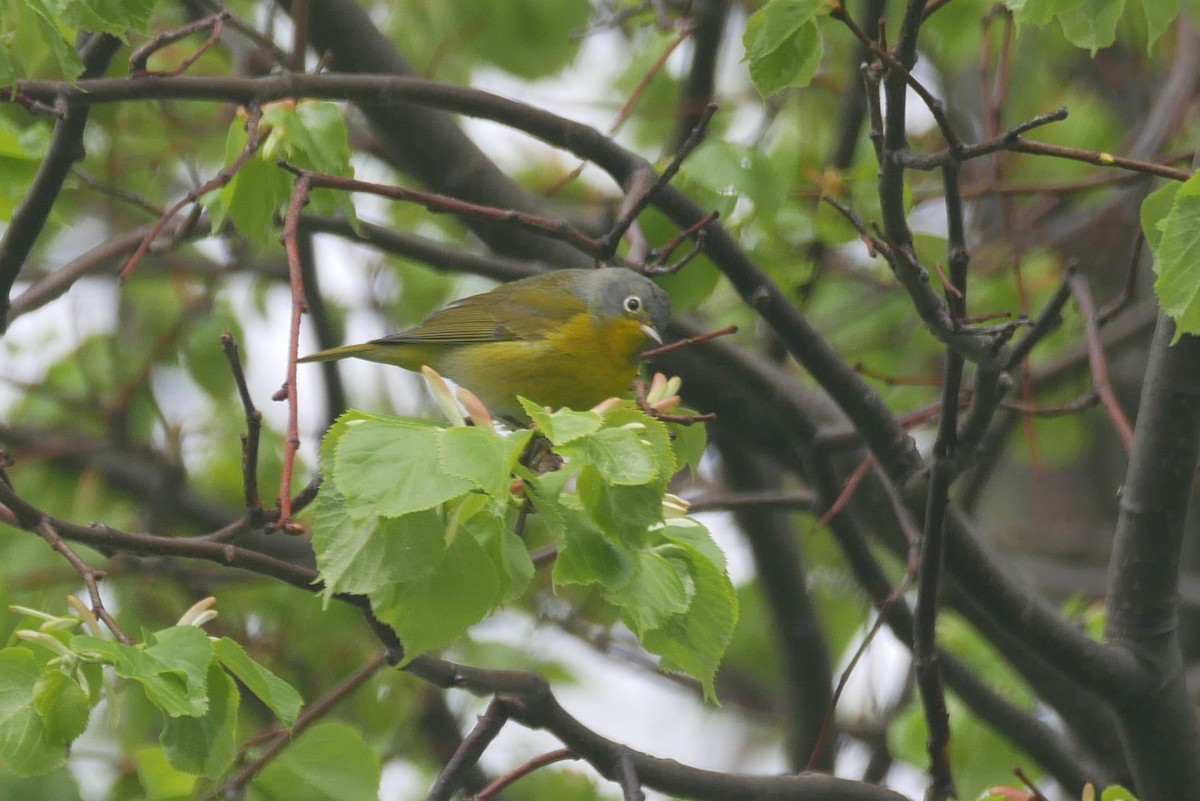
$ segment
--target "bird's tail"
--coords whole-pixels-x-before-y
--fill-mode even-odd
[[[362,343],[324,350],[301,357],[297,361],[301,363],[323,362],[363,355],[377,347],[369,343]]]

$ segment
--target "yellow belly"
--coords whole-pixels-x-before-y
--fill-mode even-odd
[[[494,414],[523,420],[527,418],[515,398],[522,395],[543,406],[588,409],[606,398],[623,394],[630,386],[637,372],[639,351],[648,340],[636,321],[623,319],[598,327],[581,314],[543,339],[459,345],[427,355],[431,367],[477,394]]]

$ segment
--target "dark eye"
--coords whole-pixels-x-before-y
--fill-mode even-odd
[[[624,302],[624,307],[627,312],[634,313],[640,310],[642,304],[640,298],[636,296],[628,296]]]

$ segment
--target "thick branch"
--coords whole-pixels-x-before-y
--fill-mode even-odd
[[[1126,745],[1137,782],[1137,791],[1142,801],[1160,801],[1191,797],[1200,785],[1200,731],[1192,698],[1184,682],[1178,637],[1177,594],[1180,552],[1200,451],[1200,337],[1185,335],[1171,346],[1176,324],[1164,315],[1158,321],[1141,396],[1132,453],[1121,500],[1112,558],[1106,622],[1106,638],[1134,656],[1141,668],[1136,681],[1119,699]]]
[[[30,188],[14,211],[0,239],[0,332],[7,318],[11,290],[58,197],[65,179],[75,162],[83,157],[83,136],[90,111],[84,107],[75,107],[66,110],[56,124],[46,153]],[[82,80],[102,75],[121,44],[120,40],[108,34],[99,34],[87,41],[81,48],[81,56],[84,66]],[[43,101],[51,105],[55,99],[50,96]]]

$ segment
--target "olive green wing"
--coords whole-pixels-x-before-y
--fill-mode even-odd
[[[412,329],[377,340],[371,344],[442,344],[449,345],[542,339],[559,324],[586,310],[585,304],[571,293],[568,274],[552,273],[503,285],[489,292],[461,299],[434,313]]]

